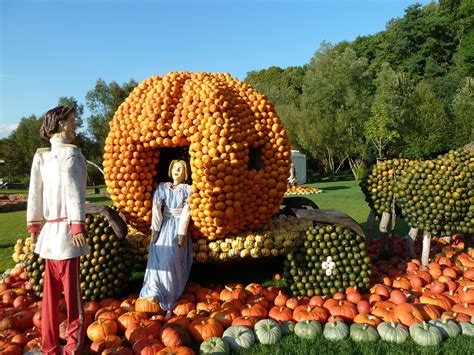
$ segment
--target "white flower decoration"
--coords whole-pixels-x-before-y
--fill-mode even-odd
[[[330,256],[328,256],[325,262],[322,263],[322,267],[325,271],[325,273],[328,277],[329,276],[332,274],[332,270],[335,268],[336,264],[332,261],[332,257]]]

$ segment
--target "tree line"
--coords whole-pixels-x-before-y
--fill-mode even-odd
[[[360,178],[369,162],[378,159],[397,157],[413,159],[425,159],[474,141],[474,2],[470,0],[445,0],[422,6],[418,4],[408,6],[403,17],[390,20],[384,31],[368,36],[361,36],[350,42],[344,41],[337,44],[322,43],[308,63],[288,68],[271,67],[263,70],[249,72],[244,81],[266,95],[274,105],[285,126],[292,146],[306,153],[312,166],[328,176],[332,176],[342,169],[350,169],[356,178]],[[89,160],[101,166],[104,142],[109,130],[108,123],[116,110],[138,83],[134,80],[121,84],[114,82],[107,83],[99,79],[86,96],[86,104],[91,114],[84,119],[84,106],[72,97],[60,97],[57,103],[75,107],[80,128],[87,121],[86,129],[80,131],[77,140]],[[40,139],[38,132],[43,116],[32,116],[22,118],[17,128],[6,138],[0,140],[0,158],[7,162],[0,167],[0,176],[8,181],[27,181],[32,158],[37,148],[49,144]],[[90,178],[92,183],[101,183],[101,177],[96,169],[90,169]]]
[[[287,130],[292,146],[305,152],[316,166],[327,175],[334,175],[340,168],[350,168],[356,178],[360,178],[367,163],[376,159],[399,157],[414,159],[425,159],[458,147],[474,140],[474,2],[469,0],[447,0],[422,6],[417,4],[408,7],[403,17],[389,21],[385,30],[374,35],[359,37],[352,42],[342,42],[335,45],[323,43],[306,65],[283,69],[275,67],[248,73],[246,81],[267,95],[274,104]]]

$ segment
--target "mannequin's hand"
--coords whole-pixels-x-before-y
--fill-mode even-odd
[[[159,235],[159,231],[156,231],[152,230],[152,232],[150,242],[150,246],[151,244],[155,244],[158,239]]]
[[[178,235],[178,246],[182,247],[184,244],[185,239],[185,235]]]
[[[80,247],[82,247],[86,245],[86,241],[85,238],[84,233],[78,233],[74,235],[73,236],[73,245]]]
[[[32,237],[32,241],[35,245],[38,239],[38,233],[30,233],[31,239]]]

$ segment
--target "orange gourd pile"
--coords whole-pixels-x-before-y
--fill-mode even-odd
[[[285,195],[305,195],[321,193],[323,191],[322,190],[318,188],[304,187],[298,186],[294,186],[296,187],[290,187],[286,190]]]
[[[252,88],[227,74],[174,72],[161,77],[153,76],[140,83],[119,107],[110,124],[110,131],[105,143],[104,168],[107,189],[115,205],[124,213],[130,224],[146,232],[151,222],[152,192],[158,182],[153,180],[157,169],[167,170],[169,166],[160,166],[160,147],[189,147],[192,182],[192,195],[190,199],[191,214],[195,230],[194,235],[205,236],[211,240],[245,229],[254,229],[266,223],[278,209],[286,189],[286,183],[289,173],[291,152],[286,133],[271,103],[262,95]]]
[[[405,263],[399,255],[389,260],[379,260],[374,263],[371,278],[371,287],[368,293],[361,293],[353,287],[346,288],[345,292],[337,292],[333,296],[291,297],[281,287],[273,286],[265,287],[258,283],[217,285],[211,289],[189,282],[173,310],[174,317],[167,321],[158,303],[149,308],[146,301],[137,300],[137,295],[131,295],[123,300],[109,299],[86,302],[84,307],[88,341],[85,348],[100,353],[104,351],[144,353],[148,351],[158,353],[166,347],[179,348],[188,351],[193,341],[198,343],[215,336],[221,337],[225,329],[233,325],[242,325],[253,329],[258,320],[269,318],[278,322],[316,320],[322,323],[338,320],[348,323],[362,323],[376,326],[382,322],[397,322],[408,326],[433,319],[446,318],[459,322],[470,322],[474,314],[474,249],[468,245],[471,240],[454,237],[450,244],[443,244],[441,238],[432,243],[434,259],[425,269],[417,259]],[[0,281],[0,351],[26,351],[40,347],[41,312],[38,298],[31,293],[31,288],[23,267],[15,267],[9,276]],[[59,318],[61,338],[65,339],[66,319],[64,298],[59,303]],[[397,245],[402,245],[401,237],[396,237]],[[403,256],[407,256],[401,249],[396,251]],[[379,250],[372,250],[374,259]]]

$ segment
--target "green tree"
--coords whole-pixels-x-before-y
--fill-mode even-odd
[[[10,170],[11,175],[14,180],[18,181],[27,177],[29,174],[33,157],[36,151],[40,147],[48,147],[48,142],[40,137],[40,129],[43,121],[43,117],[38,117],[34,115],[27,117],[23,117],[20,121],[16,129],[9,135],[8,140],[10,146],[10,150],[5,160]]]
[[[334,168],[339,165],[347,159],[356,178],[359,178],[360,168],[367,152],[363,130],[364,122],[370,114],[372,84],[367,71],[368,65],[366,58],[359,58],[353,50],[347,47],[340,52],[327,43],[323,43],[311,60],[306,71],[302,99],[302,104],[304,121],[300,130],[302,137],[301,145],[315,158],[321,161],[324,169],[330,174],[334,174]]]
[[[420,82],[416,87],[412,95],[408,98],[401,122],[400,141],[400,150],[403,156],[410,159],[427,159],[448,149],[449,145],[449,141],[450,123],[443,105],[441,101],[434,93],[429,85],[425,82]]]
[[[374,144],[378,152],[378,158],[384,158],[384,151],[388,144],[394,141],[399,135],[397,131],[393,128],[395,123],[389,115],[389,111],[385,103],[380,100],[376,100],[372,106],[372,114],[366,123],[364,128],[367,139]]]
[[[381,69],[374,82],[376,86],[376,90],[371,109],[371,115],[365,123],[364,127],[367,140],[376,146],[378,157],[382,158],[385,152],[384,151],[390,143],[395,142],[399,136],[398,127],[406,100],[413,89],[408,79],[402,74],[398,74],[392,69],[388,63],[383,63]]]
[[[464,83],[460,88],[454,97],[452,104],[453,116],[453,131],[452,140],[453,138],[452,148],[456,148],[470,142],[474,142],[474,78],[470,77],[465,79]]]
[[[96,147],[94,150],[98,153],[94,158],[95,163],[101,163],[104,144],[109,131],[109,123],[118,107],[129,95],[134,88],[138,85],[136,81],[132,80],[121,85],[114,81],[108,84],[100,78],[96,83],[95,87],[86,94],[86,104],[92,114],[88,119],[88,127],[90,135]]]

